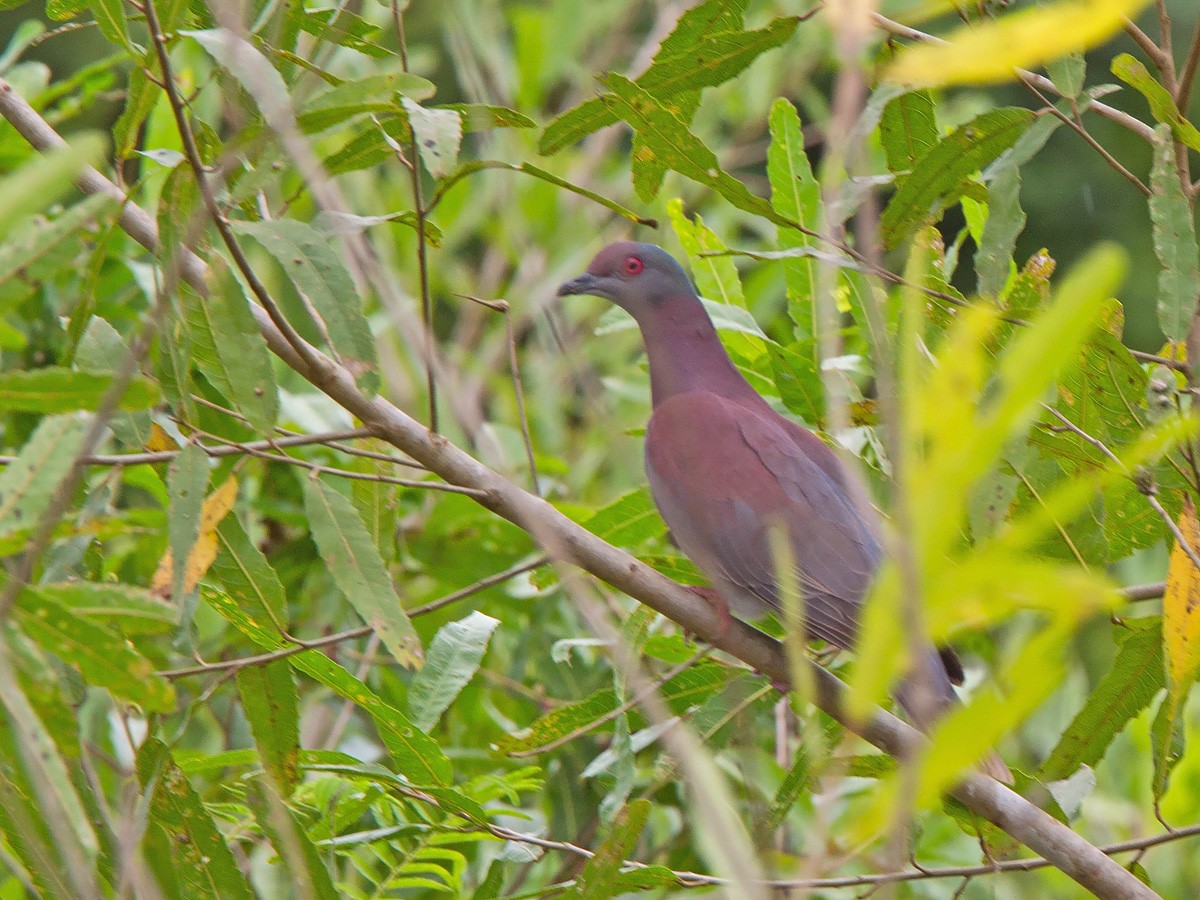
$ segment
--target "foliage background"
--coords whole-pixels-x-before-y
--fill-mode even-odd
[[[354,429],[355,421],[266,353],[246,315],[246,293],[204,212],[170,104],[144,73],[162,76],[140,5],[116,1],[9,3],[0,17],[0,74],[79,150],[49,171],[12,127],[0,126],[0,425],[10,461],[0,494],[0,547],[6,558],[0,841],[3,896],[611,896],[619,889],[688,892],[669,872],[732,873],[713,842],[729,812],[696,797],[723,788],[759,855],[751,871],[791,880],[882,871],[908,854],[876,821],[890,766],[830,719],[798,702],[798,721],[778,711],[770,684],[722,655],[702,658],[677,627],[595,582],[570,582],[548,565],[481,587],[481,580],[543,561],[532,538],[464,496],[379,479],[432,480],[399,466],[390,447],[359,436],[304,447],[245,446],[280,427],[314,436]],[[418,3],[403,12],[370,0],[328,13],[298,5],[163,5],[173,68],[205,159],[226,181],[217,198],[232,219],[313,222],[312,243],[282,251],[249,223],[236,229],[251,263],[306,339],[324,339],[300,292],[321,310],[337,350],[400,408],[427,419],[423,296],[442,363],[437,377],[440,432],[518,483],[534,483],[522,427],[527,427],[539,492],[593,531],[686,582],[697,574],[675,555],[642,487],[640,431],[650,411],[637,333],[598,301],[552,297],[608,241],[633,234],[688,257],[704,295],[725,304],[730,350],[763,389],[795,415],[840,433],[886,506],[922,482],[886,487],[893,449],[860,299],[842,311],[844,350],[860,359],[825,385],[855,401],[849,428],[824,401],[803,319],[817,301],[788,281],[804,263],[700,257],[693,242],[761,251],[787,245],[769,218],[671,170],[656,193],[634,190],[647,169],[624,125],[543,154],[546,125],[603,90],[598,73],[641,74],[687,3]],[[983,569],[977,549],[1073,479],[1105,479],[1093,504],[1011,558],[1030,567],[1011,603],[979,576],[986,612],[930,610],[932,623],[966,652],[971,686],[998,678],[1024,722],[962,720],[996,739],[1023,792],[1102,845],[1200,821],[1199,723],[1186,654],[1167,676],[1157,598],[1104,609],[1103,573],[1128,586],[1163,580],[1172,534],[1129,478],[1105,473],[1106,459],[1030,400],[953,511],[931,504],[913,519],[959,523],[942,545],[904,539]],[[1191,403],[1184,375],[1121,347],[1177,358],[1184,334],[1161,329],[1163,297],[1147,199],[1065,126],[1020,169],[1019,197],[1028,221],[1008,252],[1018,269],[1044,247],[1063,273],[1078,264],[1077,295],[1107,299],[1094,244],[1115,241],[1129,254],[1118,308],[1094,303],[1071,320],[1083,330],[1029,389],[1119,450]],[[784,40],[700,95],[690,129],[755,196],[772,196],[767,150],[790,121],[776,98],[796,108],[810,164],[837,197],[839,124],[830,106],[845,72],[828,13],[805,3],[748,3],[746,30],[802,16]],[[904,291],[879,289],[900,339],[922,335],[941,364],[897,366],[913,447],[922,423],[935,431],[923,476],[936,483],[947,455],[977,436],[972,411],[937,405],[940,373],[965,360],[993,375],[1021,339],[995,320],[972,336],[935,302],[924,326],[903,315]],[[336,171],[348,145],[373,153],[335,178],[350,213],[343,226],[366,237],[383,278],[346,264],[308,176],[262,118],[262,97],[195,32],[243,22],[283,80],[312,154]],[[977,292],[974,249],[990,199],[981,176],[963,180],[967,202],[952,202],[937,226],[943,245],[963,247],[948,287],[927,257],[938,252],[928,203],[883,263],[945,294]],[[98,453],[174,452],[188,441],[238,451],[211,459],[195,449],[139,465],[91,464],[61,510],[53,504],[101,395],[159,303],[163,320]],[[407,117],[400,95],[429,107],[463,103],[464,138],[432,147],[443,156],[508,163],[455,177],[421,152],[420,194],[437,198],[423,251],[418,245]],[[980,822],[950,801],[914,812],[914,854],[925,867],[981,863]],[[168,251],[152,257],[115,227],[116,207],[85,200],[69,186],[81,158],[96,164],[157,217]],[[907,896],[1076,896],[1080,889],[1054,870],[901,884]],[[999,107],[1042,107],[1027,90],[1002,86],[935,89],[936,137]],[[708,782],[680,763],[661,713],[624,699],[642,696],[621,641],[712,755]],[[1185,897],[1200,878],[1194,844],[1180,839],[1132,863],[1162,896]],[[1040,268],[988,299],[1009,314],[1064,309],[1073,295]],[[1170,519],[1198,489],[1185,447],[1146,459]],[[1146,184],[1153,146],[1127,129],[1089,114],[1088,131]],[[176,283],[171,240],[195,246],[215,272],[209,301]],[[1112,59],[1145,50],[1125,34],[1087,53],[1087,86],[1113,82]],[[1019,668],[1048,620],[1064,660],[1024,669],[1024,694],[997,674]],[[1184,1],[1163,4],[1181,65],[1197,27],[1197,10]],[[905,174],[875,130],[856,175]],[[289,644],[279,629],[325,646],[259,665],[223,665]],[[872,85],[894,50],[877,29],[856,58]],[[959,22],[896,2],[882,12],[944,35]],[[887,671],[857,675],[845,659],[834,663],[868,699],[885,699]],[[1142,93],[1127,86],[1102,101],[1155,125]],[[24,556],[47,509],[58,525],[37,560]],[[601,203],[514,167],[525,163],[599,196]],[[989,856],[1019,856],[1016,844],[985,828]],[[1069,399],[1080,383],[1099,392],[1097,407],[1080,411]],[[1185,229],[1177,235],[1183,278],[1197,263]],[[1171,569],[1186,597],[1193,571],[1185,555]],[[883,282],[830,273],[846,293]],[[902,644],[895,624],[869,632],[881,646]],[[622,858],[662,867],[616,879]],[[539,846],[530,837],[602,851],[590,863],[566,845]],[[936,777],[948,778],[972,761],[952,754]],[[930,565],[929,597],[939,595],[948,574]],[[308,275],[288,276],[294,251],[313,264]],[[1014,12],[967,7],[972,23]],[[636,228],[614,205],[660,224]],[[888,176],[873,196],[885,205],[895,186]],[[426,667],[407,669],[418,640]],[[858,895],[863,885],[817,893]]]

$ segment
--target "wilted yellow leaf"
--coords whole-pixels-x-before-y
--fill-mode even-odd
[[[214,560],[218,550],[217,527],[231,509],[236,499],[238,488],[236,478],[230,477],[203,501],[197,539],[189,552],[184,577],[183,592],[188,594],[195,588]],[[173,566],[172,551],[168,548],[157,568],[152,581],[152,591],[160,596],[168,596],[171,591]]]
[[[145,449],[150,452],[174,451],[179,449],[179,445],[175,439],[160,425],[156,422],[151,422],[151,433],[149,438],[145,445]]]
[[[1183,700],[1200,667],[1200,572],[1184,548],[1177,541],[1171,551],[1163,602],[1163,630],[1172,701],[1178,704]],[[1178,522],[1181,534],[1193,549],[1200,547],[1200,522],[1190,497],[1185,496],[1184,503]]]
[[[912,47],[898,54],[884,74],[885,80],[913,86],[931,87],[958,84],[996,83],[1015,79],[1017,68],[1033,68],[1067,55],[1098,45],[1122,28],[1124,18],[1134,16],[1149,0],[1065,0],[1050,6],[1024,9],[990,22],[962,27],[950,35],[947,43],[927,43]]]

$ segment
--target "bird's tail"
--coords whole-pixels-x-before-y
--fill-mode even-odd
[[[922,670],[901,682],[896,691],[896,699],[919,729],[927,733],[935,722],[948,709],[959,703],[942,655],[932,648],[921,660]],[[978,769],[981,773],[1005,784],[1012,784],[1014,780],[1011,772],[998,754],[992,751],[979,763]]]

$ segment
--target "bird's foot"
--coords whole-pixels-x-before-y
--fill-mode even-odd
[[[714,636],[719,640],[725,637],[729,632],[732,626],[732,618],[728,603],[713,587],[688,586],[689,590],[706,601],[718,616],[717,628]]]

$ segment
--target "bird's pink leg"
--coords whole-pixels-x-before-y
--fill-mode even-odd
[[[717,638],[722,638],[727,635],[732,625],[732,618],[728,603],[713,587],[688,586],[688,589],[707,602],[718,616]]]

